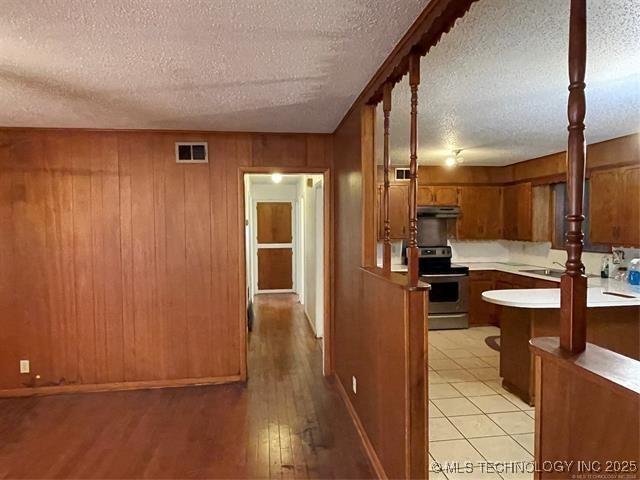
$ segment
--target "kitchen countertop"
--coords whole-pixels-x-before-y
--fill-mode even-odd
[[[481,297],[487,302],[500,305],[519,308],[540,309],[551,308],[555,309],[560,308],[560,288],[552,289],[526,289],[494,290],[483,292]],[[631,285],[627,283],[610,279],[598,279],[598,285],[590,285],[587,289],[587,307],[617,307],[640,306],[640,287]],[[633,298],[610,295],[605,292],[622,294]]]

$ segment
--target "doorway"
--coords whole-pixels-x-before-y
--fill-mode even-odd
[[[243,171],[244,205],[245,278],[247,314],[251,339],[251,321],[255,319],[255,304],[264,305],[266,300],[276,295],[298,304],[309,334],[319,345],[322,351],[323,374],[328,375],[332,372],[329,351],[330,340],[329,315],[329,256],[328,245],[329,219],[328,172],[323,171],[304,173],[264,173],[263,169]]]

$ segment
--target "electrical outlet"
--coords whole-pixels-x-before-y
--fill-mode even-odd
[[[352,376],[352,389],[354,394],[357,394],[357,380],[355,376]]]
[[[28,360],[20,360],[19,364],[20,368],[20,373],[23,374],[30,373],[30,361]]]

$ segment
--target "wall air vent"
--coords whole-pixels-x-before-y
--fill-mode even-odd
[[[208,147],[207,142],[176,142],[175,146],[176,160],[177,163],[208,163]]]
[[[395,180],[398,181],[405,181],[410,179],[410,169],[408,168],[395,168]]]

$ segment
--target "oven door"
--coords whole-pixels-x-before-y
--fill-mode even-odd
[[[421,276],[421,280],[432,285],[429,294],[429,303],[428,310],[430,314],[451,313],[468,313],[469,277],[467,274],[441,274],[439,275],[427,275]]]

